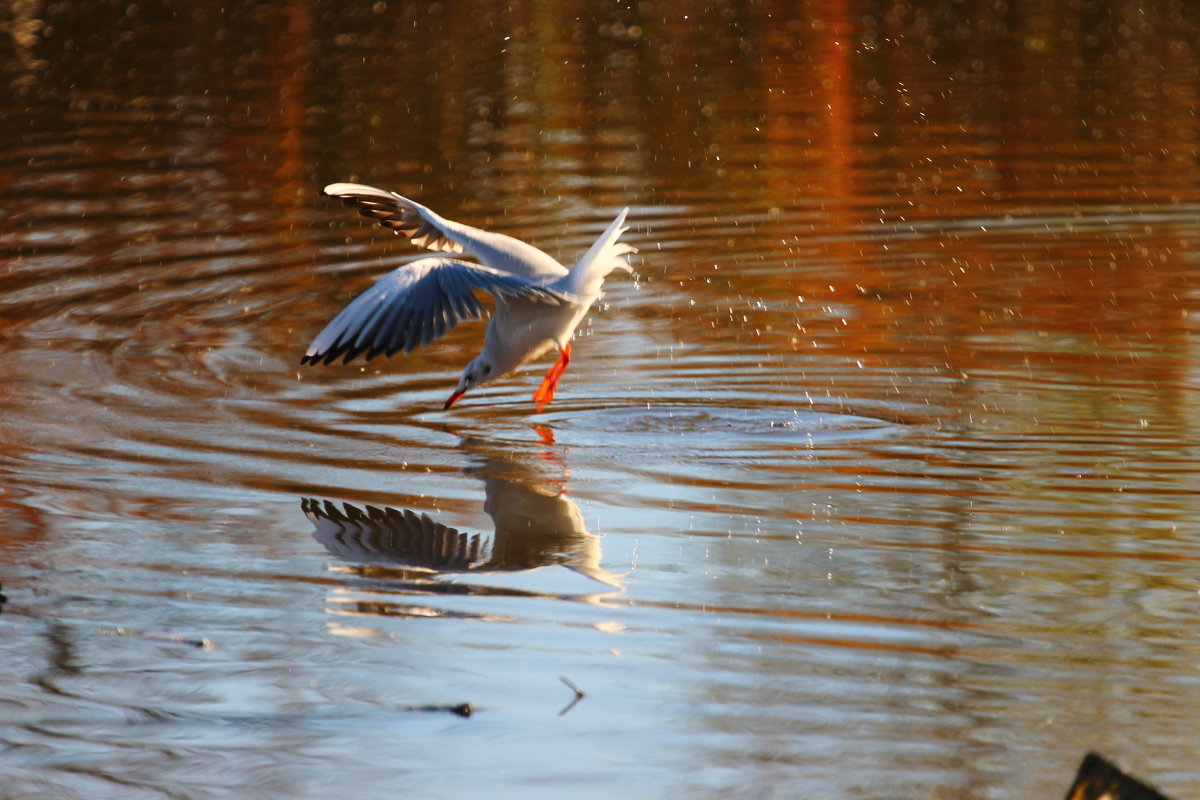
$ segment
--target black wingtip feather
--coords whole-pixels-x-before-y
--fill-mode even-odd
[[[300,363],[303,366],[316,366],[329,363],[325,360],[326,352],[318,352],[316,353],[307,353],[301,358]]]
[[[407,354],[416,348],[427,346],[467,319],[479,319],[488,315],[488,309],[473,292],[480,289],[498,297],[522,297],[557,306],[568,299],[554,292],[488,268],[452,259],[443,258],[420,261],[398,268],[348,304],[314,340],[315,352],[306,353],[300,364],[348,364],[362,355],[367,362],[381,355],[391,356],[400,351]]]

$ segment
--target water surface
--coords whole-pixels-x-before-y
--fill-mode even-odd
[[[4,19],[0,248],[0,664],[0,763],[9,797],[326,797],[351,785],[360,797],[1052,797],[1062,795],[1083,752],[1095,747],[1178,798],[1200,794],[1196,752],[1200,534],[1197,332],[1200,16],[1187,4],[723,4],[300,4],[262,1],[231,9],[154,4],[17,4]],[[536,414],[530,398],[548,361],[440,409],[482,334],[477,324],[407,358],[317,369],[298,366],[308,341],[344,302],[415,251],[318,194],[335,179],[372,182],[417,198],[448,217],[522,237],[569,262],[627,205],[638,277],[615,279],[579,338],[555,403]]]

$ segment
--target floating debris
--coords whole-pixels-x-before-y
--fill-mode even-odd
[[[1129,776],[1103,757],[1093,752],[1089,752],[1082,761],[1073,784],[1066,796],[1066,800],[1169,800],[1166,796],[1136,778]]]
[[[165,633],[132,631],[123,627],[118,627],[111,629],[104,629],[99,632],[103,635],[109,635],[136,638],[184,645],[204,650],[210,650],[215,649],[215,643],[206,637],[198,638],[189,638]]]
[[[563,716],[586,696],[582,690],[565,676],[560,676],[558,679],[574,692],[574,698],[559,712],[558,716]]]
[[[465,718],[471,717],[474,712],[473,706],[469,703],[462,703],[455,705],[434,705],[410,706],[403,710],[418,712],[438,713],[447,712]]]

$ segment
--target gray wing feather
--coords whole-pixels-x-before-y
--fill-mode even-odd
[[[329,364],[341,357],[346,364],[362,354],[369,361],[381,353],[392,355],[398,351],[409,352],[416,347],[430,344],[465,319],[478,319],[487,312],[474,293],[478,289],[498,297],[518,297],[557,306],[570,298],[520,276],[502,272],[485,266],[450,258],[428,258],[405,265],[387,274],[345,306],[315,338],[301,360],[301,364]]]
[[[359,213],[408,238],[415,246],[437,251],[471,255],[492,268],[543,282],[557,279],[567,274],[568,270],[547,254],[535,247],[512,237],[479,229],[441,217],[427,207],[393,192],[365,185],[349,183],[336,183],[325,186],[324,193],[342,200],[346,205],[357,208]]]

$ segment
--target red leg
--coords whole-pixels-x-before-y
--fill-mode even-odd
[[[539,412],[553,399],[558,381],[569,365],[570,361],[571,345],[567,344],[562,351],[558,360],[546,375],[533,398]]]
[[[535,425],[534,429],[541,443],[548,446],[553,446],[555,443],[555,437],[553,429],[540,425]],[[543,453],[538,456],[545,459],[555,459],[554,453]]]

